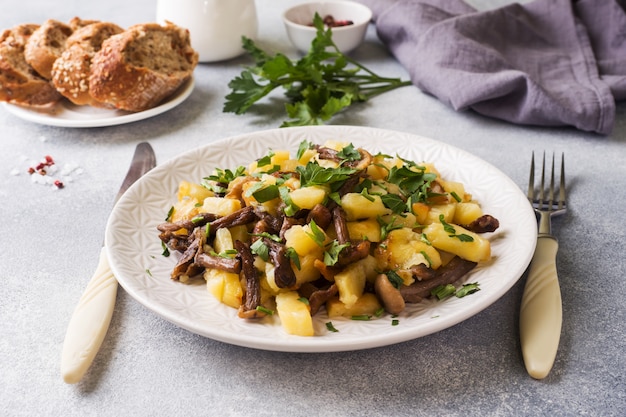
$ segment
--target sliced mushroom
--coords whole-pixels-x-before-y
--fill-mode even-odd
[[[375,292],[382,303],[386,311],[392,314],[398,314],[404,310],[405,306],[405,301],[400,292],[391,282],[386,274],[380,274],[375,278],[374,286]]]
[[[491,215],[485,214],[472,222],[465,227],[469,230],[476,233],[483,233],[492,232],[498,229],[499,225],[499,221]]]
[[[439,286],[453,283],[462,277],[474,268],[477,264],[473,262],[465,260],[457,256],[452,259],[449,263],[439,268],[435,277],[431,279],[422,281],[417,281],[408,286],[403,286],[400,291],[405,301],[411,303],[416,303],[429,296],[431,290]]]
[[[236,240],[234,245],[241,259],[243,275],[246,283],[246,289],[244,299],[238,313],[238,317],[251,319],[264,317],[265,313],[257,309],[261,304],[261,295],[260,282],[257,271],[254,265],[254,258],[250,248],[246,243]]]

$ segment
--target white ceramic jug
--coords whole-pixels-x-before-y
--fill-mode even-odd
[[[258,24],[255,0],[157,0],[156,20],[161,24],[167,20],[179,26],[189,29],[192,47],[198,52],[200,62],[212,62],[230,59],[240,55],[244,52],[241,41],[242,35],[255,40],[258,29]]]

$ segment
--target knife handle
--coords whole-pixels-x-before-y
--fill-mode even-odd
[[[61,373],[65,382],[71,384],[79,382],[82,378],[91,364],[101,345],[108,329],[114,308],[118,284],[110,269],[106,251],[104,246],[101,251],[97,268],[80,299],[74,311],[69,323],[64,342],[61,361]]]
[[[536,379],[542,379],[546,377],[552,368],[558,348],[562,323],[562,304],[556,266],[556,256],[558,248],[558,241],[553,237],[548,235],[544,236],[539,236],[522,297],[520,315],[520,340],[523,357],[526,368],[530,376]]]

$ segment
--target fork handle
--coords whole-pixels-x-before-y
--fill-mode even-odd
[[[558,242],[553,236],[540,234],[532,261],[522,297],[520,315],[520,340],[523,357],[527,371],[532,378],[541,379],[546,377],[552,368],[558,348],[562,323],[562,302],[556,267],[556,256],[558,248]]]

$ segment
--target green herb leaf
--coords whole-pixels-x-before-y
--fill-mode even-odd
[[[295,250],[294,248],[288,247],[290,248],[286,248],[285,254],[294,264],[299,271],[301,268],[300,260],[299,256]]]
[[[279,191],[279,187],[275,185],[269,185],[252,192],[252,196],[260,203],[264,203],[279,197],[280,195]]]
[[[274,313],[274,311],[267,308],[263,306],[260,305],[256,307],[256,310],[260,312],[264,313],[268,315],[273,315]]]
[[[407,209],[407,205],[405,201],[399,196],[395,194],[383,194],[380,196],[383,203],[387,208],[391,209],[393,213],[398,214],[404,213]]]
[[[454,294],[456,290],[456,289],[452,284],[448,284],[446,285],[440,285],[435,288],[431,290],[431,295],[435,296],[440,300],[441,300],[450,296]]]
[[[287,186],[283,186],[278,188],[279,192],[281,198],[285,204],[284,211],[285,215],[290,216],[294,216],[300,209],[291,199],[289,195],[290,190]]]
[[[344,248],[349,246],[349,243],[341,244],[336,240],[333,240],[326,251],[324,253],[324,264],[328,266],[333,266],[338,262],[339,254]]]
[[[174,210],[174,206],[171,206],[167,213],[165,220],[169,222],[172,217],[173,214],[175,209]]]
[[[308,150],[313,148],[313,143],[309,141],[305,140],[303,140],[300,144],[296,155],[296,159],[299,160],[304,154],[304,152]]]
[[[474,283],[464,284],[461,288],[456,291],[455,294],[456,297],[461,298],[467,295],[472,294],[480,290],[479,285],[480,284],[476,282]]]
[[[385,272],[385,274],[393,286],[397,289],[399,289],[403,284],[404,286],[404,281],[400,275],[396,272],[392,270],[390,270]]]
[[[170,255],[170,253],[169,249],[163,241],[161,242],[162,252],[162,256],[167,257],[171,256]]]
[[[269,247],[264,243],[262,239],[257,239],[250,247],[252,253],[258,255],[263,261],[267,262],[269,259]]]
[[[227,184],[234,180],[236,178],[245,175],[246,167],[240,166],[234,171],[228,169],[224,169],[216,168],[215,173],[203,179],[206,180],[215,181],[220,183]]]
[[[325,324],[327,329],[332,332],[339,332],[334,326],[332,322],[326,322]]]
[[[350,144],[337,153],[337,156],[344,161],[357,161],[361,159],[361,155],[351,142]]]
[[[382,217],[378,216],[377,221],[381,227],[381,238],[380,236],[381,241],[385,240],[390,232],[397,229],[401,229],[403,226],[401,223],[397,224],[395,223],[396,217],[392,217],[392,219],[390,223],[386,223]]]
[[[257,167],[262,167],[270,164],[271,162],[271,158],[276,154],[272,151],[270,151],[267,155],[257,160]]]
[[[306,187],[315,185],[336,184],[341,184],[357,171],[349,167],[327,168],[323,167],[317,163],[309,162],[304,166],[297,166],[296,169],[300,176],[301,186]]]
[[[319,246],[323,248],[326,237],[325,233],[321,230],[314,220],[310,221],[309,225],[311,232],[307,232],[307,235]]]
[[[445,221],[443,213],[439,215],[439,220],[440,222],[443,226],[445,232],[449,234],[449,237],[454,237],[459,239],[460,241],[465,242],[473,242],[474,238],[473,237],[466,234],[456,234],[456,229],[451,225]]]

